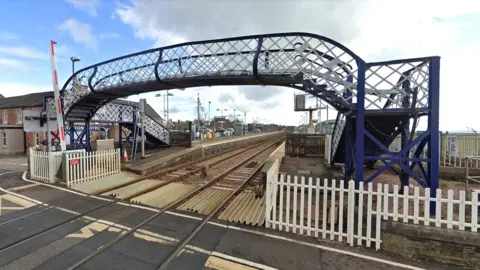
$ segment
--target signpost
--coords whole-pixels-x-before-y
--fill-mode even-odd
[[[49,130],[58,130],[57,120],[54,113],[48,113],[44,111],[43,112],[39,111],[29,110],[23,110],[24,123],[23,128],[25,132],[46,132]]]

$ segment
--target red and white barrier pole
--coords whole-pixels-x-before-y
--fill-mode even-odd
[[[62,152],[66,151],[65,134],[64,124],[63,117],[63,111],[62,104],[60,99],[60,95],[58,83],[58,75],[56,67],[55,58],[55,52],[54,47],[56,43],[53,39],[50,43],[51,58],[52,76],[54,93],[56,109],[56,114],[58,126],[58,130],[59,134],[61,150]]]

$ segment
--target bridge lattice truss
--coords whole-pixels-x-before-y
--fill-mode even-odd
[[[114,123],[137,124],[140,128],[140,124],[137,120],[139,116],[139,111],[136,104],[127,102],[123,103],[109,102],[100,107],[89,121],[95,122],[108,123]],[[144,123],[145,127],[145,131],[160,140],[166,142],[170,142],[170,132],[163,125],[152,118],[147,114],[145,114],[145,119]],[[55,111],[54,97],[45,97],[45,104],[47,111]]]
[[[190,86],[199,86],[213,84],[207,79],[218,78],[225,80],[254,78],[255,83],[246,80],[245,84],[276,84],[294,87],[314,93],[339,110],[351,109],[356,100],[358,77],[358,64],[361,59],[351,51],[334,41],[324,37],[305,33],[290,33],[253,36],[188,43],[150,50],[110,60],[78,71],[75,75],[81,85],[88,86],[79,88],[71,77],[63,87],[64,110],[67,115],[77,102],[94,93],[106,93],[114,89],[140,86],[155,82],[159,90],[175,88],[187,80],[196,81]],[[427,106],[428,88],[422,81],[426,79],[425,66],[416,66],[413,62],[367,68],[365,76],[365,109],[401,106],[402,98],[410,93],[399,87],[399,81],[417,81],[419,96],[416,103],[417,108]],[[271,77],[290,78],[290,80],[271,82]],[[412,68],[417,70],[405,76],[404,72]],[[218,81],[214,84],[221,84],[225,82]]]

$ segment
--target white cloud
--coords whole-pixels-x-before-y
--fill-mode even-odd
[[[469,26],[467,21],[458,20],[458,16],[465,15],[480,14],[480,2],[460,0],[454,2],[429,0],[423,1],[408,0],[386,1],[382,0],[296,1],[277,1],[274,6],[268,1],[256,1],[254,9],[240,1],[228,1],[221,5],[207,5],[208,1],[196,1],[194,5],[185,0],[173,1],[148,1],[132,0],[130,5],[118,5],[116,14],[121,21],[131,26],[136,38],[153,40],[154,46],[168,45],[188,41],[256,34],[295,31],[310,32],[329,37],[347,46],[367,61],[388,60],[435,55],[442,55],[441,88],[441,118],[440,125],[442,129],[463,129],[467,123],[476,123],[476,116],[467,112],[472,108],[464,104],[480,99],[480,95],[472,87],[472,78],[476,78],[476,66],[480,59],[473,60],[478,54],[474,48],[479,48],[478,40],[467,47],[460,42],[474,33],[465,33],[461,31]],[[296,124],[301,114],[293,112],[293,90],[272,91],[274,103],[267,99],[263,103],[274,106],[267,110],[260,108],[261,102],[254,99],[255,89],[244,87],[229,87],[201,89],[201,95],[205,95],[207,99],[216,100],[223,93],[229,93],[235,97],[234,101],[225,102],[225,106],[245,106],[250,111],[276,122],[284,122]],[[258,92],[272,89],[258,87]],[[216,14],[207,19],[204,14]],[[172,107],[176,103],[172,98]],[[460,51],[463,57],[458,57]]]
[[[107,33],[102,33],[97,36],[101,39],[116,39],[121,37],[121,35],[117,33],[113,32],[105,32]]]
[[[15,57],[28,58],[33,59],[46,60],[49,58],[48,54],[31,47],[27,46],[0,46],[0,55],[17,56]]]
[[[68,31],[72,39],[77,43],[81,43],[88,48],[96,50],[97,49],[98,41],[92,33],[92,28],[88,23],[84,23],[72,18],[64,21],[58,28],[63,31]]]
[[[51,91],[52,87],[51,85],[25,84],[27,83],[5,82],[0,82],[0,92],[3,96],[8,97],[23,95],[36,92]]]
[[[3,68],[13,68],[24,69],[28,69],[28,65],[24,62],[14,59],[0,57],[0,70]]]
[[[100,1],[98,0],[64,0],[68,3],[72,4],[76,9],[88,12],[90,16],[94,17],[98,15],[98,10],[100,6]]]
[[[0,31],[0,40],[8,41],[15,40],[21,39],[20,38],[20,36],[16,34],[9,32],[4,31]]]

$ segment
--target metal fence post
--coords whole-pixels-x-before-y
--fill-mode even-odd
[[[55,177],[54,168],[55,166],[53,152],[49,151],[51,152],[48,152],[48,174],[50,183],[55,183]]]
[[[33,165],[33,150],[34,149],[30,148],[28,150],[28,171],[27,175],[28,179],[32,179]]]

